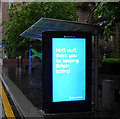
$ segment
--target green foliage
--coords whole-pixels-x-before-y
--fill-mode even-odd
[[[117,31],[116,30],[120,23],[120,2],[106,2],[102,3],[96,3],[96,7],[97,6],[95,11],[94,14],[95,18],[98,19],[99,17],[108,19],[106,20],[106,24],[104,30],[104,35],[106,39],[109,39],[111,35],[115,35],[113,34]]]
[[[102,63],[120,63],[120,58],[104,58],[103,60],[102,58]]]
[[[41,59],[42,61],[42,53],[41,52],[37,52],[35,49],[31,49],[31,50],[33,54],[31,57],[34,58],[32,57],[37,57]]]
[[[4,21],[2,22],[2,26],[4,25],[8,28],[4,31],[5,37],[4,36],[3,40],[6,40],[5,50],[7,51],[7,55],[13,58],[17,57],[18,56],[27,57],[28,55],[26,54],[30,48],[30,44],[35,43],[36,41],[35,39],[23,38],[19,36],[20,34],[28,28],[42,17],[52,18],[68,20],[75,21],[77,21],[78,16],[77,15],[75,11],[75,5],[74,3],[60,2],[62,3],[54,2],[32,2],[30,3],[26,3],[22,5],[20,3],[16,4],[14,4],[12,8],[8,9],[9,15],[10,13],[10,21],[8,22]],[[18,10],[18,7],[21,7],[21,10]]]

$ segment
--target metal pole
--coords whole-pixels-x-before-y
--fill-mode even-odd
[[[29,74],[31,74],[31,49],[29,49]]]
[[[98,40],[97,36],[94,36],[95,50],[94,48],[95,52],[94,50],[95,56],[94,66],[95,70],[94,68],[95,72],[95,109],[97,112],[98,108]]]
[[[42,62],[43,62],[41,57],[41,71],[42,73],[43,71],[43,63]],[[41,52],[42,54],[42,50],[41,48]]]

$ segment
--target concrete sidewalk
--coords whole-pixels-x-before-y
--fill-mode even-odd
[[[0,119],[2,118],[2,104],[1,95],[0,98]],[[0,90],[1,90],[1,89],[0,88]]]
[[[5,113],[2,103],[2,99],[0,94],[0,119],[4,118],[5,117]],[[2,91],[1,87],[0,86],[0,91]],[[1,83],[1,78],[0,81]]]
[[[0,75],[0,79],[4,85],[11,98],[13,102],[16,107],[17,110],[21,116],[21,117],[25,118],[29,118],[29,117],[33,118],[37,118],[44,119],[44,117],[41,112],[38,111],[33,105],[26,97],[21,91],[7,76],[4,72],[1,72]]]
[[[71,113],[49,114],[41,113],[41,109],[40,111],[36,106],[35,108],[32,103],[32,100],[29,99],[30,96],[35,98],[36,103],[37,101],[33,94],[35,94],[35,89],[38,89],[39,91],[36,96],[38,96],[38,94],[40,91],[40,86],[36,85],[36,84],[40,83],[40,79],[38,80],[30,80],[28,75],[22,75],[27,73],[25,69],[21,69],[17,67],[9,67],[7,66],[3,68],[4,70],[5,71],[1,72],[2,80],[5,86],[7,87],[8,91],[14,102],[16,102],[16,106],[20,109],[20,112],[22,112],[24,116],[30,117],[34,119],[35,119],[33,113],[35,110],[35,114],[39,115],[37,117],[37,119],[47,118],[46,119],[80,119],[120,119],[120,114],[119,112],[111,113],[99,111],[100,112],[94,111],[87,113],[86,112],[82,113]],[[24,93],[24,87],[27,94],[28,92],[29,96],[29,97],[28,98]],[[40,77],[36,77],[36,75],[34,75],[32,76],[36,79]],[[99,97],[100,100],[101,96],[101,94]],[[36,70],[32,70],[35,72],[36,72]],[[29,87],[26,89],[27,85]],[[32,90],[33,92],[29,91]],[[39,75],[38,73],[37,75]],[[32,99],[34,98],[31,98]],[[101,106],[101,103],[100,104]]]

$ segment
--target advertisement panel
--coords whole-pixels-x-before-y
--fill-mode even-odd
[[[62,31],[64,32],[58,31],[49,31],[43,33],[43,110],[45,110],[45,112],[73,112],[86,111],[90,111],[91,107],[91,41],[92,36],[90,33],[80,32],[70,32]]]

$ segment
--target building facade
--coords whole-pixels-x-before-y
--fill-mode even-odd
[[[2,36],[2,27],[0,27],[0,65],[2,62],[2,50],[3,52],[2,47],[2,40],[1,42]],[[2,21],[2,4],[1,0],[0,1],[0,24]]]
[[[1,9],[1,19],[0,23],[3,21],[9,21],[10,15],[8,11],[8,9],[12,7],[14,5],[12,4],[17,4],[17,2],[13,2],[13,0],[9,0],[9,2],[1,2],[1,7],[0,5]],[[2,41],[0,40],[0,45],[1,43],[0,48],[0,61],[2,62],[3,59],[7,58],[7,56],[5,52],[4,51],[5,41]],[[4,37],[4,34],[1,32],[0,33],[1,35],[0,39],[5,38]],[[3,26],[1,27],[1,31],[3,31],[7,28],[4,26]],[[18,2],[22,4],[24,3],[22,2]],[[20,8],[19,7],[19,9],[20,9]]]

